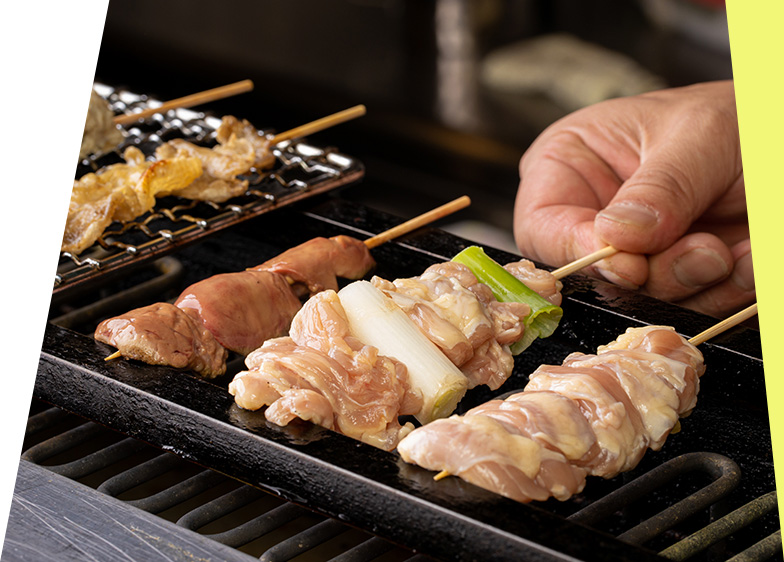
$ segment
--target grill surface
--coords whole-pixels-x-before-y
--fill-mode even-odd
[[[36,397],[334,519],[432,556],[458,560],[591,560],[661,560],[658,554],[719,518],[775,489],[759,336],[753,329],[738,328],[701,346],[708,365],[697,408],[659,452],[649,452],[637,469],[612,480],[590,480],[583,493],[568,501],[520,505],[451,477],[434,483],[432,473],[404,463],[396,456],[303,422],[281,428],[268,423],[261,413],[237,409],[226,389],[233,372],[210,382],[170,369],[123,361],[103,362],[113,350],[85,335],[51,324],[47,327],[35,390]],[[525,385],[526,375],[541,363],[559,363],[571,351],[589,351],[614,339],[629,326],[649,323],[674,325],[683,335],[694,335],[714,324],[716,320],[578,275],[565,280],[564,320],[554,336],[538,342],[516,360],[514,375],[497,393],[474,388],[460,405],[460,412],[494,396]],[[177,252],[176,258],[184,263],[182,286],[212,274],[251,267],[313,236],[354,235],[361,238],[383,231],[402,220],[345,201],[321,196],[311,201],[264,215]],[[429,265],[449,258],[470,243],[435,229],[426,229],[373,250],[378,266],[375,273],[389,279],[417,275]],[[761,541],[775,541],[779,523],[774,514],[733,532],[731,536],[690,559],[727,559]],[[638,483],[621,492],[622,485],[661,466],[664,475],[653,472],[654,487]],[[503,263],[516,257],[489,248],[487,253]],[[612,493],[621,494],[621,501],[614,506]]]

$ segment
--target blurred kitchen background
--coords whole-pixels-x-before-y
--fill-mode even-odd
[[[443,228],[482,243],[513,251],[512,210],[518,179],[517,164],[525,149],[546,126],[571,111],[604,99],[666,87],[733,77],[724,0],[221,0],[110,0],[95,79],[167,100],[248,78],[255,82],[254,91],[204,107],[217,115],[231,114],[249,120],[258,127],[281,131],[360,103],[367,105],[368,115],[313,136],[312,143],[335,146],[366,164],[366,177],[360,184],[342,189],[339,195],[407,218],[466,193],[474,204]]]

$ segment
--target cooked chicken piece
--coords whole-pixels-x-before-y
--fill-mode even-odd
[[[359,240],[348,236],[341,235],[330,238],[317,237],[286,251],[262,264],[251,269],[258,271],[270,271],[283,276],[293,285],[298,284],[304,285],[311,295],[315,294],[327,289],[338,290],[337,278],[360,279],[376,265],[366,245]]]
[[[521,501],[542,500],[551,496],[563,500],[580,491],[586,474],[610,478],[637,465],[647,448],[659,449],[681,415],[687,415],[694,405],[699,379],[705,369],[701,352],[669,327],[653,326],[642,328],[631,328],[615,341],[598,349],[595,355],[573,353],[560,366],[542,365],[532,375],[523,392],[514,394],[503,401],[494,400],[472,409],[464,415],[436,421],[413,431],[397,446],[403,460],[432,470],[445,471],[493,491]],[[513,453],[525,437],[526,456]],[[558,455],[543,461],[542,450]]]
[[[239,406],[252,411],[266,405],[270,406],[265,412],[266,419],[284,426],[297,416],[385,450],[392,450],[401,438],[413,428],[412,424],[400,425],[397,416],[416,413],[422,402],[409,388],[406,367],[399,361],[380,355],[375,347],[365,345],[351,335],[345,314],[335,291],[328,290],[311,297],[292,321],[291,336],[270,340],[246,358],[247,370],[236,375],[229,388]]]
[[[114,121],[114,114],[108,102],[94,90],[92,90],[79,154],[79,159],[81,160],[92,154],[99,155],[111,151],[123,142],[124,136]]]
[[[165,193],[189,199],[205,201],[222,202],[244,194],[248,188],[248,180],[237,177],[250,173],[253,169],[259,170],[271,167],[276,160],[270,149],[268,140],[264,137],[246,120],[240,121],[232,116],[224,116],[216,134],[218,144],[211,148],[203,147],[181,139],[173,139],[158,147],[156,151],[156,158],[163,159],[190,157],[198,158],[202,164],[203,175],[185,188]]]
[[[113,221],[130,221],[152,209],[156,197],[163,193],[179,189],[188,185],[202,173],[200,161],[194,158],[181,158],[172,160],[146,161],[143,154],[137,147],[129,146],[124,153],[125,162],[111,165],[96,173],[89,173],[74,182],[61,250],[78,254],[93,244]]]
[[[110,165],[96,173],[87,174],[78,180],[74,184],[61,251],[77,254],[92,245],[113,221],[128,222],[153,209],[157,198],[172,195],[194,200],[220,203],[246,193],[249,181],[240,177],[255,169],[269,168],[276,160],[269,148],[269,142],[249,123],[227,115],[216,133],[219,144],[211,148],[196,145],[183,139],[173,139],[156,148],[155,161],[146,161],[143,154],[136,147],[130,146],[124,152],[125,163]]]
[[[216,132],[216,138],[220,144],[227,145],[231,143],[232,137],[249,142],[253,148],[255,155],[253,167],[260,170],[271,167],[275,161],[275,157],[271,150],[270,139],[263,136],[260,133],[253,125],[246,120],[241,121],[233,116],[224,116],[221,123]]]
[[[226,369],[227,352],[203,326],[200,321],[188,312],[168,303],[156,303],[145,307],[133,310],[123,315],[103,321],[95,330],[95,339],[118,348],[124,357],[155,365],[168,365],[176,368],[192,370],[205,377],[210,378],[223,374]]]
[[[203,174],[185,187],[167,192],[160,195],[173,195],[195,200],[221,202],[244,194],[248,187],[248,181],[236,177],[248,173],[255,160],[255,152],[248,141],[238,141],[232,136],[231,144],[218,145],[213,148],[202,147],[181,139],[174,139],[158,147],[155,154],[157,159],[197,158],[201,162]]]
[[[175,303],[178,308],[191,310],[194,316],[200,319],[206,329],[227,349],[246,355],[261,346],[265,340],[287,334],[292,319],[302,305],[283,277],[270,272],[258,271],[244,271],[216,275],[189,286],[178,298]]]

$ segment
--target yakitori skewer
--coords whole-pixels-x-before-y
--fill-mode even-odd
[[[359,117],[365,115],[366,111],[366,107],[360,104],[351,108],[341,111],[294,128],[277,134],[271,140],[272,145],[278,144],[287,140],[307,136],[331,127]]]
[[[757,314],[757,303],[754,303],[745,309],[731,316],[688,340],[689,343],[695,346],[699,345],[720,334],[742,323]],[[432,478],[437,481],[451,475],[448,470],[442,470]],[[678,431],[679,425],[677,422],[675,427],[672,432]]]
[[[368,239],[364,243],[368,249],[376,247],[392,239],[413,231],[419,228],[464,208],[470,205],[471,201],[468,196],[462,196],[450,202],[409,220],[399,225]],[[118,351],[104,358],[106,362],[123,356],[119,350]]]
[[[120,125],[125,125],[133,123],[159,113],[164,113],[172,109],[192,107],[213,101],[226,98],[253,90],[255,84],[250,80],[243,80],[235,83],[207,90],[172,100],[163,103],[159,106],[149,108],[138,112],[115,116],[114,123]]]

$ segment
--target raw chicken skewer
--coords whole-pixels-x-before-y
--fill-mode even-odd
[[[492,400],[458,416],[436,421],[413,431],[400,442],[398,450],[404,460],[432,470],[441,469],[435,480],[454,474],[470,482],[522,502],[543,501],[551,497],[564,500],[581,491],[588,475],[609,478],[635,467],[648,448],[658,450],[678,422],[678,418],[689,414],[696,404],[700,376],[704,371],[703,357],[695,346],[757,314],[756,304],[687,341],[670,327],[656,326],[630,329],[609,345],[601,346],[595,355],[572,353],[560,366],[542,365],[531,376],[524,390],[503,400]]]
[[[238,406],[254,411],[266,406],[265,418],[281,426],[296,418],[307,420],[389,451],[414,427],[408,423],[401,426],[397,417],[412,414],[422,425],[451,414],[467,390],[481,384],[496,390],[512,373],[514,357],[539,337],[547,337],[554,331],[562,314],[559,279],[525,259],[502,266],[494,261],[479,247],[471,246],[458,253],[451,261],[430,266],[421,276],[390,281],[374,277],[370,282],[356,281],[338,291],[324,291],[312,297],[295,315],[288,335],[270,339],[246,357],[247,370],[237,374],[228,388]],[[385,234],[375,238],[383,242]]]
[[[338,290],[325,290],[311,297],[294,317],[288,335],[270,339],[246,357],[247,370],[237,373],[228,388],[238,406],[249,411],[265,408],[266,420],[284,427],[295,418],[306,420],[383,449],[391,451],[414,426],[411,422],[401,425],[400,416],[413,415],[422,425],[451,414],[467,390],[481,384],[496,390],[511,374],[514,364],[512,345],[519,343],[531,328],[536,307],[540,317],[560,312],[560,283],[525,259],[503,267],[486,257],[478,247],[469,247],[449,261],[429,266],[420,276],[389,281],[375,276],[369,281],[355,281]],[[480,279],[489,269],[475,276],[479,264],[490,268],[496,279],[511,277],[514,285],[526,281],[520,300],[498,301],[491,287]],[[472,266],[461,260],[468,256]]]
[[[313,239],[249,270],[213,276],[186,288],[174,304],[157,303],[102,322],[96,330],[95,338],[120,348],[117,352],[106,357],[107,361],[123,356],[154,364],[161,364],[193,369],[205,376],[216,376],[224,372],[227,349],[246,355],[258,347],[267,339],[285,334],[293,317],[302,306],[295,287],[304,286],[310,295],[326,289],[337,289],[337,277],[356,279],[365,275],[374,265],[369,249],[467,207],[471,202],[469,197],[463,196],[363,242],[346,236]]]

